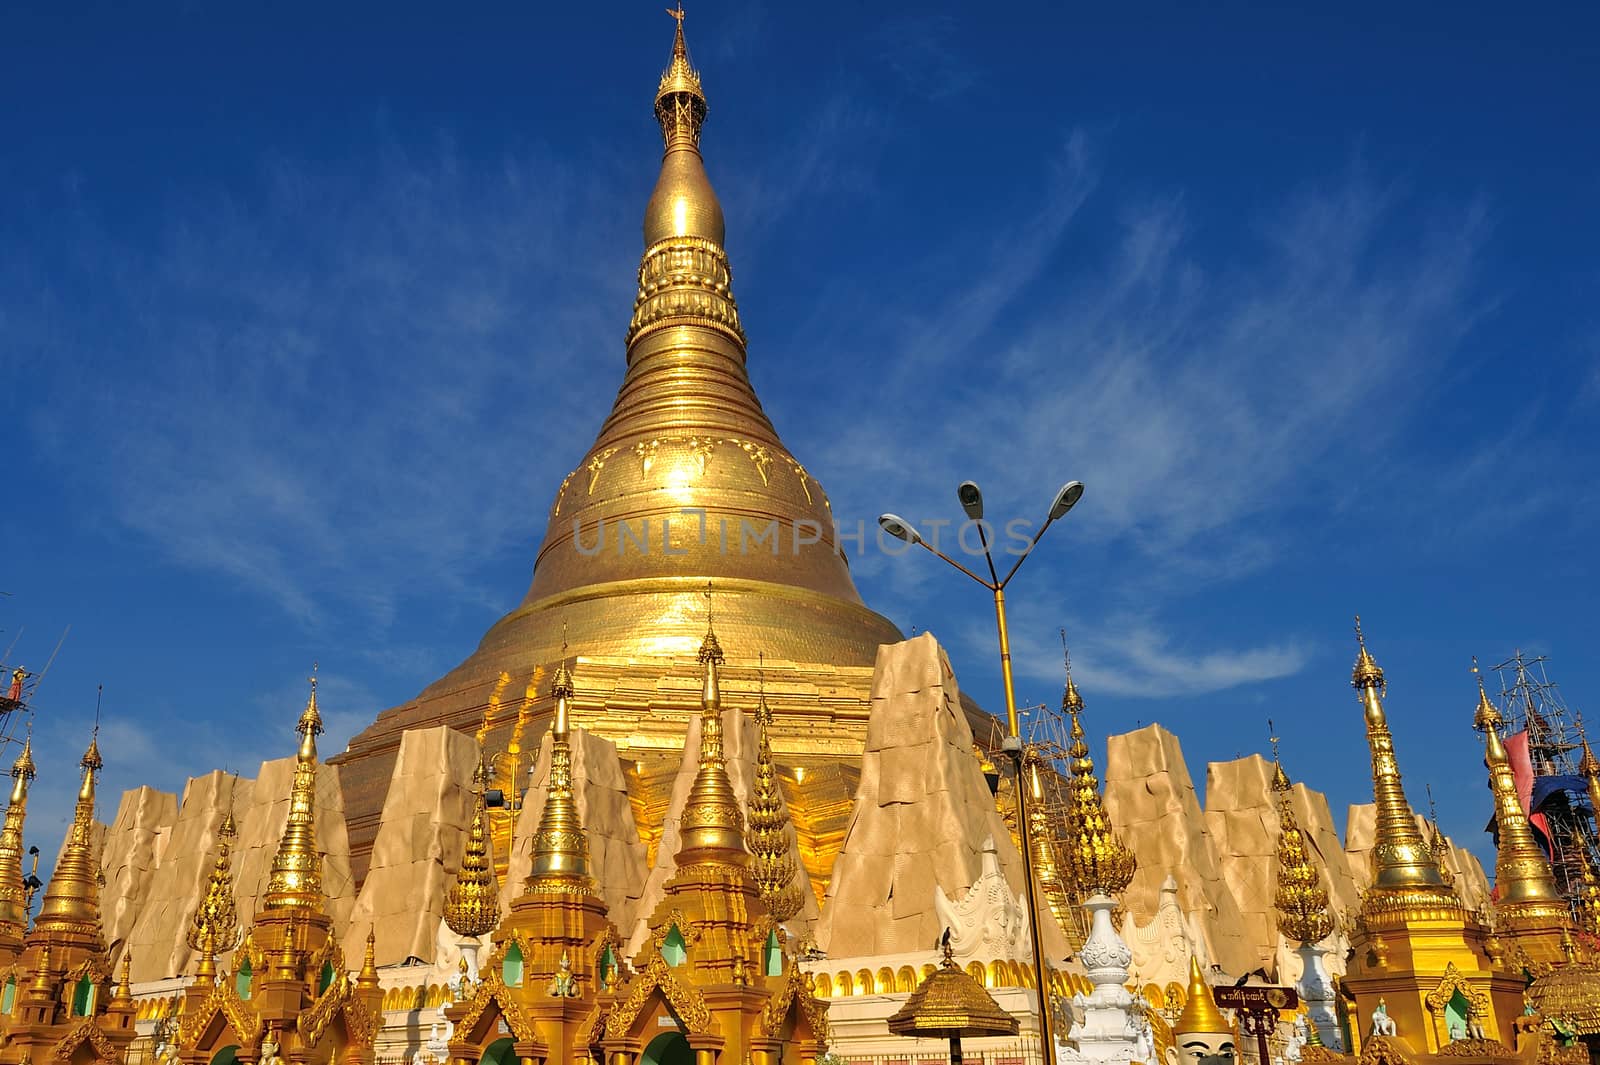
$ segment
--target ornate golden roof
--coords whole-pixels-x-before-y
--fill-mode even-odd
[[[1130,884],[1137,869],[1136,859],[1116,833],[1103,804],[1098,781],[1081,722],[1083,703],[1068,672],[1063,704],[1071,716],[1070,742],[1068,750],[1071,779],[1068,783],[1068,803],[1065,811],[1064,860],[1070,871],[1070,878],[1080,894],[1086,896],[1098,893],[1115,896]]]
[[[486,827],[485,789],[482,782],[488,777],[480,748],[479,773],[475,773],[476,791],[473,816],[455,879],[446,893],[443,916],[447,926],[458,935],[477,937],[491,932],[499,922],[499,886],[493,870]]]
[[[1172,1027],[1173,1034],[1231,1034],[1234,1028],[1216,1006],[1212,990],[1204,978],[1197,958],[1191,956],[1189,984],[1184,1008]]]
[[[742,814],[726,770],[722,742],[721,701],[718,672],[725,658],[710,621],[708,607],[707,630],[698,656],[704,672],[699,765],[680,819],[681,843],[677,858],[679,867],[702,862],[744,866],[748,859],[744,846]]]
[[[754,780],[748,805],[749,809],[748,843],[752,856],[752,875],[764,901],[776,922],[787,921],[799,912],[802,903],[801,886],[795,883],[796,864],[788,840],[789,819],[773,758],[769,730],[773,714],[764,695],[764,682],[759,693],[755,717],[758,733]]]
[[[0,833],[0,939],[19,940],[27,929],[27,906],[22,864],[25,820],[29,785],[36,775],[29,735],[10,772],[13,782],[9,801]]]
[[[97,731],[80,761],[82,781],[66,843],[44,895],[39,914],[34,923],[34,934],[73,939],[83,944],[99,946],[101,937],[98,885],[99,870],[93,850],[96,775],[104,765],[97,746]]]
[[[1291,802],[1292,786],[1276,753],[1276,738],[1274,738],[1274,777],[1272,786],[1278,797],[1280,823],[1277,856],[1278,864],[1274,903],[1278,913],[1277,925],[1281,933],[1292,943],[1307,944],[1319,942],[1332,932],[1334,925],[1327,891],[1313,862],[1302,831],[1296,823]]]
[[[1558,1021],[1580,1036],[1600,1035],[1600,971],[1592,962],[1569,962],[1538,975],[1525,994],[1527,1004],[1549,1021]]]
[[[1384,674],[1366,647],[1358,616],[1355,620],[1359,651],[1351,679],[1363,703],[1367,737],[1371,755],[1376,811],[1376,836],[1373,851],[1374,879],[1363,900],[1363,911],[1383,909],[1403,897],[1405,906],[1461,908],[1459,900],[1445,884],[1406,799],[1383,701],[1387,689]]]
[[[573,680],[564,660],[556,671],[551,690],[555,702],[550,766],[546,800],[533,844],[533,865],[524,885],[527,891],[583,894],[591,889],[587,842],[574,795],[569,727],[569,701],[574,695]]]
[[[1489,772],[1489,785],[1494,798],[1498,840],[1495,885],[1495,911],[1509,929],[1528,921],[1567,925],[1570,912],[1556,885],[1547,857],[1535,838],[1527,813],[1523,808],[1508,755],[1498,732],[1504,720],[1488,699],[1481,674],[1477,675],[1479,698],[1475,714],[1475,727],[1486,735],[1485,763]]]
[[[316,777],[318,756],[315,739],[323,730],[316,692],[317,682],[313,673],[307,705],[297,722],[295,731],[300,737],[291,789],[288,818],[272,863],[262,905],[265,910],[297,909],[321,913],[325,905],[321,887],[321,856],[317,848],[315,825]]]
[[[238,917],[232,887],[230,867],[230,851],[236,832],[232,810],[226,813],[219,829],[213,868],[209,877],[207,887],[192,917],[191,925],[187,932],[187,942],[192,949],[203,954],[214,955],[232,948],[239,929]]]
[[[1017,1020],[998,1005],[979,981],[962,970],[954,961],[947,937],[940,966],[922,980],[899,1010],[888,1019],[887,1026],[892,1034],[916,1038],[972,1038],[1016,1035],[1019,1028]]]

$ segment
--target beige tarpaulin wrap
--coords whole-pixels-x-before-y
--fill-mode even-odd
[[[120,960],[122,943],[133,931],[140,911],[145,907],[157,868],[177,815],[177,796],[144,786],[123,793],[116,815],[103,838],[99,861],[104,883],[101,889],[101,909],[104,938],[114,957]]]
[[[641,840],[627,793],[626,782],[614,743],[578,727],[569,732],[575,800],[588,843],[591,873],[597,883],[598,895],[607,903],[609,920],[621,930],[629,929],[647,876],[646,849]],[[552,734],[546,729],[530,775],[524,805],[519,814],[505,883],[501,886],[502,913],[507,912],[511,899],[521,894],[532,860],[532,841],[546,802],[551,753]]]
[[[473,736],[442,725],[404,732],[373,848],[369,870],[354,904],[341,942],[348,961],[361,958],[369,928],[374,931],[376,960],[379,965],[398,963],[412,956],[431,961],[446,890],[461,859],[473,808],[473,774],[479,755]]]
[[[972,736],[946,655],[930,633],[878,649],[862,774],[844,844],[836,861],[816,935],[819,946],[835,958],[933,950],[944,928],[933,905],[936,885],[951,899],[961,898],[981,874],[984,842],[994,839],[1001,869],[1013,895],[1022,892],[1022,859],[997,809],[972,750]],[[1047,954],[1059,960],[1068,953],[1065,938],[1052,919],[1042,923]]]
[[[213,864],[218,831],[228,808],[230,791],[236,787],[231,777],[218,770],[188,780],[182,800],[126,943],[132,956],[131,979],[138,982],[185,975],[192,971],[194,959],[185,939],[194,910],[204,893]],[[237,811],[249,804],[253,780],[240,779],[233,795]],[[219,944],[219,955],[225,960],[233,944]]]
[[[1169,873],[1177,879],[1182,911],[1197,916],[1214,962],[1232,974],[1254,969],[1259,952],[1216,861],[1200,804],[1177,738],[1156,723],[1136,731],[1109,737],[1105,774],[1106,806],[1113,822],[1138,859],[1139,868],[1132,884],[1122,897],[1122,905],[1136,914],[1153,914],[1158,908],[1160,886]]]

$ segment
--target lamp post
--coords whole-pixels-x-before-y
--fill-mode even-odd
[[[1031,830],[1026,804],[1027,787],[1024,778],[1024,751],[1019,729],[1005,606],[1004,590],[1047,530],[1077,503],[1085,488],[1081,481],[1069,481],[1057,492],[1043,525],[1030,539],[1007,574],[1001,579],[995,566],[983,516],[983,496],[976,482],[965,481],[957,489],[958,498],[969,520],[976,523],[989,575],[987,580],[925,541],[910,522],[890,512],[878,518],[881,529],[904,542],[921,546],[990,591],[995,608],[1008,729],[1001,748],[1014,759],[1016,792],[1031,944],[1040,1008],[1040,1029],[1045,1065],[1053,1063],[1055,1052],[1049,1001],[1049,971],[1044,952],[1039,910],[1035,893]]]

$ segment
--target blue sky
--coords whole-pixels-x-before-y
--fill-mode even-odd
[[[1095,738],[1158,719],[1179,734],[1199,785],[1206,761],[1261,749],[1276,718],[1289,770],[1343,805],[1369,795],[1360,715],[1348,682],[1355,611],[1390,677],[1393,724],[1416,804],[1431,781],[1450,834],[1480,843],[1487,807],[1467,659],[1546,652],[1569,701],[1600,716],[1594,531],[1600,498],[1599,150],[1592,136],[1600,31],[1593,9],[1343,6],[1320,13],[1235,5],[752,5],[696,2],[686,28],[712,104],[703,149],[723,202],[754,383],[780,431],[847,518],[958,516],[953,485],[979,479],[995,515],[1037,516],[1065,478],[1088,482],[1084,499],[1010,591],[1023,698],[1059,698],[1058,627],[1068,628]],[[65,5],[3,16],[0,73],[9,134],[0,162],[0,379],[6,386],[0,640],[37,665],[69,623],[72,632],[41,693],[34,833],[53,852],[70,805],[73,769],[104,682],[107,792],[286,754],[311,660],[321,660],[330,748],[452,666],[523,593],[554,487],[588,447],[619,383],[644,208],[660,153],[650,103],[672,27],[656,2],[626,5],[341,6]],[[852,560],[863,596],[904,628],[933,629],[951,650],[964,689],[999,706],[991,621],[981,592],[926,558]]]

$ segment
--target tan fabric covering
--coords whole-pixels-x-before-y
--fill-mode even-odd
[[[1000,816],[972,751],[972,736],[947,657],[931,633],[878,648],[861,780],[844,843],[837,859],[816,934],[818,945],[836,958],[928,950],[935,945],[943,929],[934,905],[934,886],[959,899],[980,875],[984,841],[994,839],[1002,871],[1014,894],[1022,891],[1022,860]],[[1053,919],[1043,923],[1047,954],[1058,959],[1068,953],[1065,938]]]
[[[1112,819],[1138,858],[1139,869],[1121,903],[1136,914],[1153,914],[1158,906],[1160,884],[1170,872],[1178,881],[1181,909],[1198,917],[1213,962],[1232,974],[1255,968],[1259,952],[1217,862],[1195,788],[1176,736],[1154,723],[1136,731],[1109,737],[1105,770],[1106,805]]]
[[[99,857],[105,883],[101,890],[101,911],[105,940],[114,958],[121,959],[119,945],[132,932],[152,886],[155,872],[177,816],[177,796],[144,786],[123,793],[116,815],[105,835]]]
[[[412,956],[431,961],[446,888],[461,858],[473,807],[472,779],[479,752],[472,736],[442,725],[404,733],[374,846],[370,869],[354,904],[341,944],[347,959],[361,957],[369,927],[375,932],[375,954],[378,965],[395,964]]]
[[[218,829],[227,810],[230,790],[234,785],[230,777],[219,770],[187,781],[180,805],[127,941],[132,960],[131,976],[135,983],[181,975],[192,970],[192,952],[184,939],[194,910],[204,891],[213,863]],[[249,804],[253,781],[243,778],[237,782],[236,809],[241,811]],[[220,955],[225,960],[233,944],[224,944]]]

